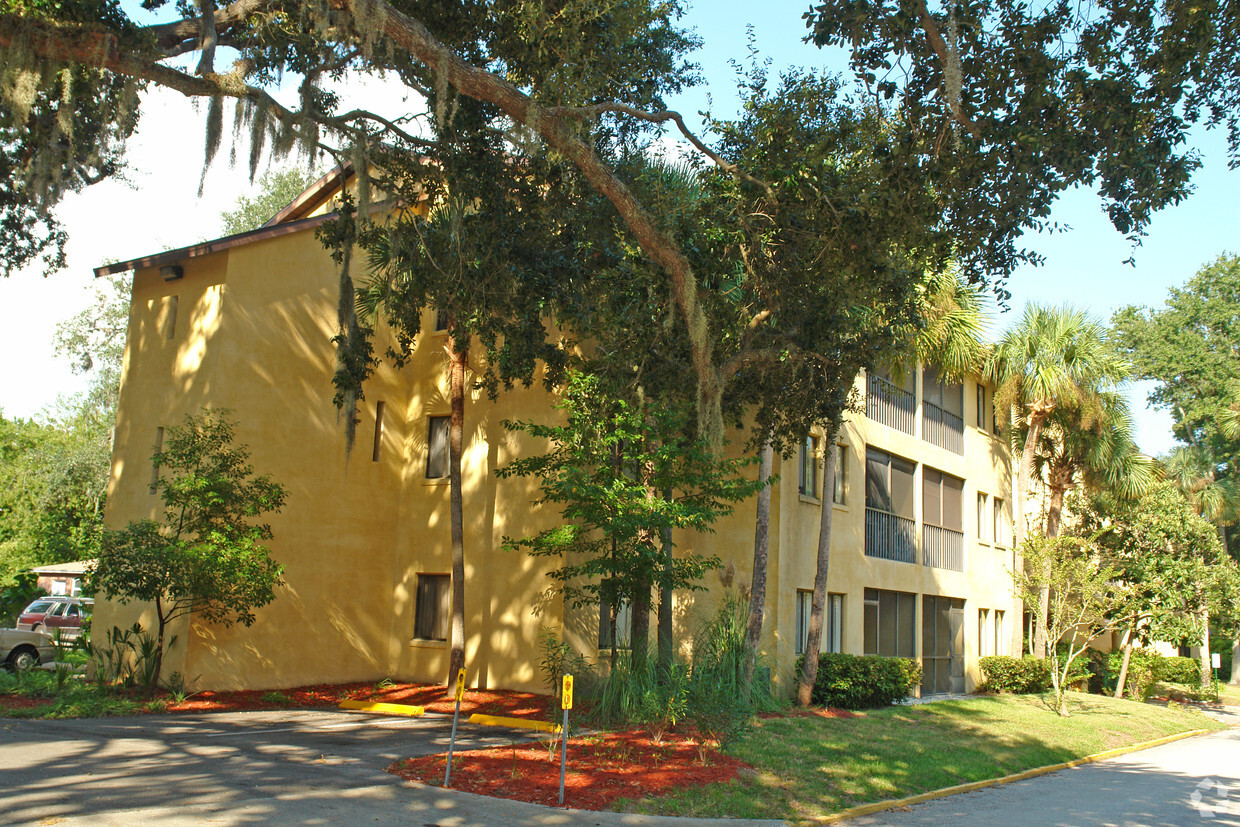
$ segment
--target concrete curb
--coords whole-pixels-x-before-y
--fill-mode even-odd
[[[417,717],[422,716],[426,713],[424,707],[411,705],[377,702],[370,702],[351,700],[344,700],[339,705],[340,709],[390,715],[412,716]]]
[[[1065,762],[1031,769],[998,778],[957,785],[899,799],[890,799],[854,807],[820,819],[786,822],[792,825],[821,825],[838,823],[846,820],[897,808],[1023,780],[1139,751],[1210,732],[1212,730],[1192,730],[1128,746],[1113,749]]]

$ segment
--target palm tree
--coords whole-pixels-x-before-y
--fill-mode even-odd
[[[1045,422],[1035,458],[1035,473],[1046,485],[1048,498],[1043,533],[1052,538],[1059,533],[1065,496],[1072,489],[1081,486],[1125,499],[1139,498],[1154,483],[1153,462],[1140,452],[1133,437],[1133,419],[1124,397],[1118,393],[1109,392],[1099,395],[1100,406],[1086,420],[1075,407],[1058,407]]]
[[[1109,345],[1103,325],[1084,311],[1067,306],[1052,307],[1029,303],[1020,321],[1003,335],[993,352],[985,373],[995,385],[995,407],[1010,409],[1009,428],[1014,445],[1023,433],[1014,494],[1015,531],[1017,548],[1028,532],[1026,500],[1035,469],[1035,460],[1043,429],[1051,415],[1061,407],[1072,408],[1083,421],[1091,421],[1100,415],[1105,395],[1130,376],[1130,365]],[[1045,657],[1046,648],[1045,629],[1037,629],[1034,646],[1036,656]],[[1043,604],[1049,600],[1049,590],[1043,589]]]

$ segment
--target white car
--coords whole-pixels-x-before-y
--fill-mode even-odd
[[[24,671],[42,664],[54,662],[56,651],[52,637],[46,633],[13,629],[0,629],[0,662],[7,668],[14,671]]]

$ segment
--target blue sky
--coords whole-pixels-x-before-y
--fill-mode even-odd
[[[68,268],[47,281],[30,272],[0,282],[0,352],[12,354],[0,363],[0,408],[6,415],[32,416],[54,402],[58,393],[76,391],[83,385],[50,350],[53,326],[87,303],[92,268],[107,261],[137,256],[211,237],[219,227],[219,212],[253,189],[242,171],[216,170],[200,200],[197,193],[203,113],[180,96],[164,93],[148,99],[160,116],[149,109],[131,153],[133,161],[129,184],[108,182],[67,199],[60,212],[71,233]],[[1195,178],[1196,192],[1187,202],[1157,214],[1133,267],[1123,263],[1130,253],[1129,242],[1109,226],[1096,195],[1087,191],[1067,193],[1057,205],[1051,219],[1073,227],[1069,233],[1031,238],[1029,244],[1047,257],[1044,267],[1020,269],[1010,281],[1012,317],[1029,301],[1082,306],[1106,321],[1115,308],[1128,304],[1160,305],[1169,287],[1182,284],[1198,269],[1225,251],[1240,251],[1235,229],[1240,225],[1240,172],[1227,170],[1224,136],[1216,132],[1193,136],[1206,164]],[[806,30],[801,17],[809,3],[772,0],[760,3],[701,2],[683,21],[701,35],[705,46],[695,57],[710,83],[668,102],[695,123],[710,94],[716,114],[727,115],[735,111],[734,72],[728,60],[747,61],[749,25],[758,51],[771,59],[773,73],[790,66],[844,69],[841,53],[827,53],[800,42]],[[1172,444],[1167,416],[1145,410],[1143,390],[1134,394],[1141,446],[1150,453],[1162,453]],[[363,97],[390,104],[391,89],[378,84],[362,90]]]

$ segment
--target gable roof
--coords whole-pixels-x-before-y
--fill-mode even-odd
[[[181,260],[203,256],[262,240],[273,238],[314,228],[333,217],[334,213],[309,216],[311,212],[329,201],[332,196],[341,189],[353,174],[352,166],[337,168],[320,178],[261,227],[253,230],[125,261],[117,262],[94,268],[94,276],[99,277],[174,263]]]

